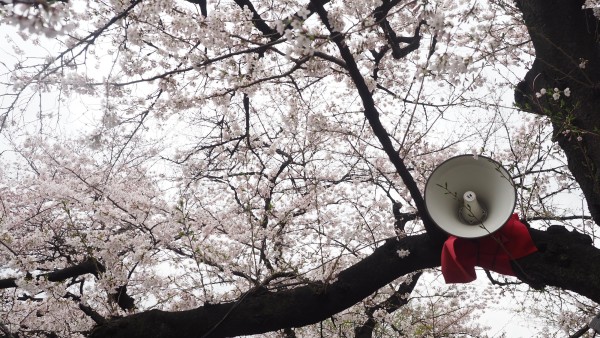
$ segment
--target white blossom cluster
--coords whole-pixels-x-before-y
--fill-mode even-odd
[[[596,0],[586,0],[583,6],[583,8],[588,8],[593,10],[594,15],[596,18],[600,18],[600,1]]]
[[[29,34],[42,34],[48,38],[53,38],[59,35],[72,30],[75,26],[69,19],[69,2],[61,2],[51,3],[44,1],[37,2],[19,1],[10,1],[2,5],[2,12],[0,18],[0,23],[17,26],[21,32]]]

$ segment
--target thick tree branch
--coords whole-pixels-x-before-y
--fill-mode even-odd
[[[530,229],[531,236],[539,251],[533,254],[520,259],[513,263],[514,271],[520,279],[535,288],[539,288],[547,285],[573,291],[590,299],[595,302],[600,303],[600,250],[594,247],[590,237],[575,231],[571,232],[560,226],[552,226],[546,231]]]
[[[53,272],[36,276],[37,279],[45,278],[49,281],[54,282],[58,282],[66,280],[70,278],[77,277],[88,273],[96,276],[106,271],[104,266],[96,260],[92,258],[89,258],[76,265],[54,271]],[[0,279],[0,289],[13,288],[17,287],[16,280],[15,278],[8,278],[6,279]]]
[[[95,323],[99,325],[107,324],[107,320],[92,308],[82,303],[79,303],[79,308],[87,315],[94,320]]]
[[[392,56],[396,59],[401,59],[405,57],[412,52],[418,49],[420,45],[421,38],[420,31],[422,25],[426,24],[425,20],[420,21],[412,37],[398,37],[389,23],[386,19],[383,19],[380,24],[383,30],[388,41],[388,44],[392,50]],[[400,47],[401,42],[407,44],[406,46]]]
[[[398,277],[424,269],[439,266],[441,251],[439,246],[435,245],[426,234],[399,239],[391,238],[369,256],[340,273],[335,281],[329,284],[317,282],[302,287],[276,292],[248,293],[237,301],[219,304],[209,304],[189,311],[171,312],[152,310],[113,320],[96,328],[91,336],[95,338],[112,337],[148,338],[157,337],[202,337],[209,331],[211,337],[222,337],[267,332],[317,323],[355,304]],[[596,302],[600,302],[600,250],[591,245],[589,237],[576,232],[570,232],[560,227],[554,227],[546,231],[530,230],[533,239],[539,249],[536,253],[514,262],[514,269],[522,280],[536,288],[554,286],[573,291],[585,296]],[[407,257],[400,258],[397,252],[400,248],[411,251]]]
[[[355,304],[400,276],[419,270],[440,265],[440,247],[433,244],[426,234],[399,239],[393,238],[388,240],[368,257],[340,273],[335,281],[329,284],[317,282],[301,287],[284,291],[247,294],[234,302],[213,305],[209,304],[193,310],[178,312],[148,311],[112,321],[106,325],[98,327],[93,333],[91,337],[181,337],[201,337],[210,330],[210,337],[219,337],[261,333],[293,327],[300,327],[319,322]],[[410,250],[409,256],[402,258],[396,252],[401,249]]]
[[[252,20],[253,24],[265,37],[269,37],[273,41],[279,39],[280,35],[277,31],[273,29],[262,19],[260,15],[257,11],[252,3],[248,0],[235,0],[236,4],[241,8],[245,8],[249,10],[253,15]]]

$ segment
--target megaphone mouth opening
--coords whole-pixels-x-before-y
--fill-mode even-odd
[[[511,217],[516,205],[517,193],[510,174],[501,164],[485,156],[479,156],[475,158],[471,155],[460,155],[449,159],[438,165],[427,180],[424,197],[426,210],[435,224],[449,235],[465,238],[477,238],[486,236],[500,229]],[[464,210],[465,204],[470,205],[470,209]]]

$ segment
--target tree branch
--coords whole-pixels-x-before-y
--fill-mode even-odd
[[[416,286],[422,273],[420,272],[412,276],[409,283],[404,283],[387,299],[383,302],[367,309],[368,320],[361,326],[355,328],[355,338],[371,338],[373,335],[373,331],[376,325],[376,322],[373,316],[376,310],[383,309],[388,313],[392,313],[408,303],[409,299],[405,295],[411,293]]]
[[[542,288],[547,285],[573,291],[590,299],[595,302],[600,303],[600,250],[594,247],[590,237],[575,231],[569,231],[561,226],[551,226],[546,232],[530,228],[530,233],[537,248],[538,252],[512,262],[513,269],[519,278],[534,288]]]
[[[253,5],[249,0],[234,0],[237,5],[241,8],[246,8],[253,14],[252,21],[253,25],[266,37],[267,37],[274,41],[280,38],[280,34],[275,30],[270,27],[261,17]]]
[[[93,258],[89,258],[76,265],[57,270],[50,273],[43,274],[36,276],[37,279],[44,278],[52,282],[58,282],[75,277],[90,273],[97,277],[101,273],[106,271],[105,267],[99,262]],[[16,278],[9,278],[5,279],[0,279],[0,289],[14,288],[17,287]]]
[[[398,152],[394,147],[387,131],[379,119],[379,115],[370,89],[360,71],[350,50],[345,42],[342,34],[334,30],[329,22],[327,13],[321,4],[313,1],[315,9],[321,20],[330,32],[330,38],[337,46],[341,56],[347,66],[346,68],[361,98],[365,110],[364,114],[377,138],[402,179],[408,190],[422,219],[425,228],[435,242],[441,243],[447,237],[435,224],[426,211],[425,202],[421,193],[415,181]]]
[[[171,312],[152,310],[109,321],[106,325],[100,325],[92,333],[91,338],[115,337],[177,338],[200,337],[210,331],[210,337],[219,337],[254,334],[313,324],[326,319],[355,304],[398,277],[420,270],[434,267],[440,264],[441,248],[433,243],[426,233],[401,239],[391,238],[369,256],[340,273],[335,281],[330,283],[316,282],[301,287],[275,292],[265,292],[249,294],[237,301],[218,304],[209,304],[189,311]],[[574,291],[600,303],[600,250],[593,246],[590,239],[575,232],[570,232],[563,228],[555,227],[546,231],[531,229],[530,233],[539,251],[513,262],[518,277],[535,288],[542,288],[547,285]],[[400,258],[396,251],[401,249],[410,250],[408,257]]]
[[[264,292],[256,294],[249,294],[237,301],[213,305],[209,304],[193,310],[178,312],[169,312],[154,310],[140,313],[112,321],[94,331],[91,337],[165,337],[201,337],[210,330],[210,337],[220,337],[253,334],[309,325],[319,322],[355,304],[400,276],[419,270],[440,265],[440,247],[433,244],[426,234],[399,239],[391,238],[369,256],[340,273],[335,281],[328,284],[323,282],[314,282],[306,286],[275,292]],[[409,250],[409,256],[402,258],[396,252],[401,249]]]

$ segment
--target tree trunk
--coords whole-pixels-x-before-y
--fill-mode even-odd
[[[565,152],[570,170],[579,184],[586,198],[590,212],[596,224],[600,224],[600,149],[599,145],[600,125],[600,115],[597,110],[600,105],[600,60],[598,39],[599,23],[590,9],[582,9],[585,0],[520,0],[515,2],[521,11],[536,52],[536,58],[534,64],[518,87],[515,94],[516,103],[524,110],[548,117],[551,121],[554,129],[554,138]],[[547,95],[536,96],[542,89],[546,89]],[[559,90],[557,100],[552,96],[555,92],[555,88]],[[563,92],[567,87],[570,91],[570,97]]]

